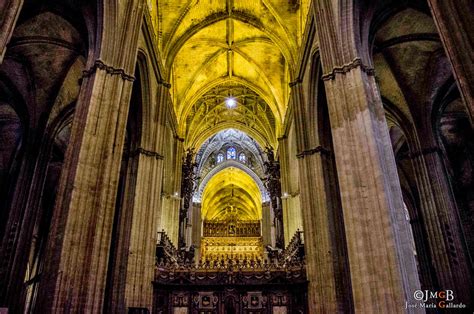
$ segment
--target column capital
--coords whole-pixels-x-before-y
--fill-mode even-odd
[[[117,75],[121,76],[123,80],[125,80],[133,82],[135,79],[134,75],[127,74],[125,70],[122,68],[116,68],[112,66],[108,65],[103,61],[99,59],[97,59],[94,63],[88,70],[84,70],[82,78],[87,78],[91,76],[92,74],[96,73],[98,69],[103,70],[107,73],[111,75]]]
[[[302,83],[303,81],[302,79],[298,77],[299,78],[297,78],[293,81],[289,83],[289,87],[291,88],[296,86]]]
[[[374,76],[375,72],[374,68],[364,64],[362,60],[358,57],[346,64],[338,66],[334,66],[331,71],[321,76],[324,81],[332,80],[335,79],[336,74],[345,74],[356,68],[360,67],[362,71],[366,73],[367,75]]]
[[[177,141],[182,142],[186,141],[185,140],[185,139],[177,135],[174,136],[174,137]]]
[[[157,83],[160,85],[162,85],[166,88],[170,89],[171,88],[171,84],[168,82],[162,79],[159,79]]]

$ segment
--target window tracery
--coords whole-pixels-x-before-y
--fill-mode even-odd
[[[247,159],[246,154],[245,156],[245,152],[244,154],[243,152],[239,154],[239,161],[243,163],[246,163]]]
[[[227,149],[227,158],[228,160],[233,159],[235,160],[236,158],[236,151],[235,147],[231,147]]]

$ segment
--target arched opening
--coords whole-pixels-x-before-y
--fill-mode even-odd
[[[238,310],[238,300],[233,296],[227,296],[224,301],[224,313],[229,314],[235,314],[239,313]]]
[[[51,223],[53,216],[57,190],[65,158],[65,155],[71,133],[72,121],[72,113],[67,112],[65,117],[61,119],[61,122],[53,134],[52,144],[47,148],[49,156],[45,168],[45,172],[42,190],[40,194],[42,196],[40,200],[38,214],[34,224],[31,244],[26,267],[23,287],[24,313],[33,313],[36,307],[38,291],[40,284],[41,278],[45,276],[44,271],[44,266],[46,255],[46,246],[49,236]]]

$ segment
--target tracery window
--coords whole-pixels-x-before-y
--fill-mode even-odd
[[[236,157],[236,149],[233,147],[231,147],[227,149],[227,159],[234,159],[235,161]]]
[[[240,153],[239,156],[239,161],[245,163],[246,163],[246,155],[244,153]]]
[[[219,163],[223,162],[224,158],[224,155],[221,153],[220,152],[217,156],[217,163]]]

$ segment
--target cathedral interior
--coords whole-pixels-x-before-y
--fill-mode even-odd
[[[467,0],[72,0],[2,0],[0,10],[0,313],[9,313],[200,313],[269,313],[437,313],[447,310],[472,311],[474,284],[474,23],[474,2]]]

